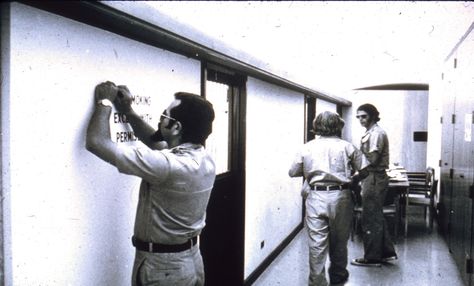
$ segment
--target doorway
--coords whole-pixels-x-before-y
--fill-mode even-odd
[[[207,210],[206,226],[201,236],[201,249],[205,267],[206,279],[206,285],[242,285],[244,277],[244,255],[245,203],[245,106],[245,88],[246,78],[223,68],[204,63],[202,71],[202,95],[213,104],[214,110],[216,115],[213,124],[213,132],[206,141],[206,148],[214,158],[216,165],[216,179]]]

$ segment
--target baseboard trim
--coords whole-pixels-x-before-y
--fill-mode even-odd
[[[270,253],[260,265],[245,279],[244,284],[246,286],[252,285],[258,278],[267,268],[275,259],[291,242],[296,236],[303,228],[303,222],[301,222],[282,242],[278,245],[274,251]]]

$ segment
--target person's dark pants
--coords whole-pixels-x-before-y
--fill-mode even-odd
[[[363,233],[364,255],[365,259],[380,261],[382,258],[394,256],[396,255],[393,243],[389,234],[386,221],[383,215],[383,205],[389,181],[389,179],[385,172],[369,172],[369,176],[362,181],[362,189],[361,193],[362,205],[363,211],[362,209],[361,224]]]

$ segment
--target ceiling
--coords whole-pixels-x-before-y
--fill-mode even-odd
[[[232,1],[189,1],[149,1],[149,5],[178,22],[191,27],[212,38],[222,42],[271,66],[274,73],[311,88],[332,93],[369,86],[399,83],[428,84],[439,66],[474,22],[474,4],[469,2],[440,2],[428,1],[402,2],[380,1],[374,2],[322,1],[252,1],[248,2]]]

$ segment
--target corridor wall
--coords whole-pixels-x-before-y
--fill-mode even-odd
[[[133,177],[119,174],[116,170],[85,150],[85,129],[94,106],[93,93],[95,85],[106,80],[128,85],[133,94],[137,96],[136,106],[152,125],[157,125],[158,115],[171,101],[175,91],[200,92],[200,62],[143,44],[18,3],[11,3],[9,23],[2,16],[2,29],[8,29],[10,37],[2,37],[2,55],[10,57],[8,62],[2,61],[2,81],[9,83],[2,85],[2,180],[4,219],[5,285],[129,285],[134,251],[130,242],[139,181]],[[121,144],[137,144],[132,138],[119,132],[127,132],[126,127],[118,118],[112,117],[113,138]]]
[[[302,221],[302,200],[300,193],[302,182],[302,178],[292,178],[288,177],[288,171],[298,147],[302,145],[304,141],[304,95],[282,88],[276,87],[256,79],[249,78],[247,85],[247,135],[246,158],[246,199],[245,208],[246,212],[245,227],[245,279],[255,270]]]
[[[440,228],[445,237],[451,252],[466,285],[473,285],[473,278],[474,268],[473,264],[474,250],[473,236],[474,224],[473,218],[474,206],[472,202],[474,189],[474,149],[473,138],[474,112],[474,60],[472,56],[474,52],[474,21],[457,44],[453,44],[453,49],[439,73],[440,77],[437,79],[436,90],[433,95],[440,97],[439,101],[442,102],[441,136],[440,165],[440,177],[439,222]]]
[[[153,126],[160,120],[158,114],[169,104],[175,91],[201,92],[201,60],[151,46],[42,10],[49,6],[54,11],[61,4],[36,2],[32,6],[14,2],[2,5],[1,68],[2,72],[1,97],[1,138],[3,215],[2,228],[5,285],[129,285],[134,250],[130,245],[139,182],[137,178],[123,175],[85,150],[85,137],[86,125],[94,107],[93,92],[98,83],[108,80],[128,86],[136,98],[134,107]],[[269,82],[243,74],[248,80],[244,92],[247,96],[246,125],[246,161],[245,258],[245,278],[252,273],[301,225],[302,218],[301,179],[288,178],[288,168],[297,147],[304,143],[305,101],[301,86],[297,86],[296,91],[289,89],[292,83],[264,73]],[[150,20],[155,16],[148,7],[139,3],[111,1],[104,4],[96,2],[77,2],[69,6],[109,12],[124,21],[124,30],[134,28],[133,23]],[[114,112],[111,118],[112,139],[119,144],[133,145],[138,143],[120,114]],[[208,39],[203,44],[247,59],[244,54]],[[317,93],[324,98],[350,105],[348,101]],[[195,40],[202,37],[191,29],[189,35]],[[330,108],[335,108],[336,103],[321,102]],[[172,32],[178,33],[182,26],[177,25]],[[225,62],[225,55],[219,54],[218,60]],[[260,66],[250,73],[259,75]],[[137,22],[126,22],[136,16]],[[120,10],[108,10],[107,5]],[[165,22],[172,28],[173,22]]]

